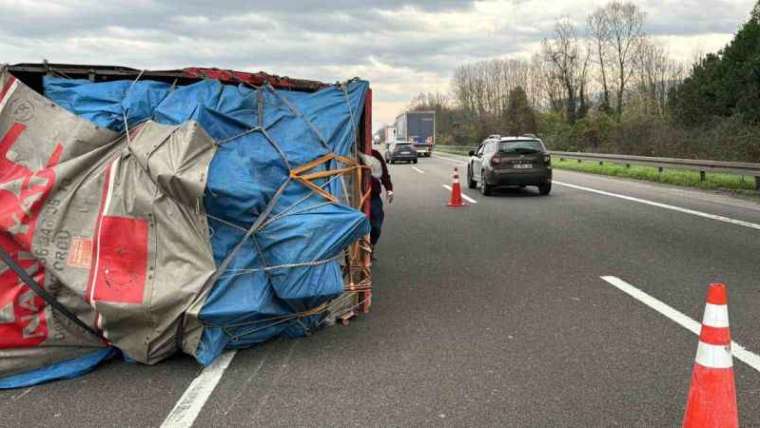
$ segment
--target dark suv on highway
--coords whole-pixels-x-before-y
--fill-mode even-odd
[[[530,136],[521,137],[506,137],[490,138],[483,141],[477,151],[471,151],[467,171],[467,179],[468,187],[474,189],[479,185],[482,195],[490,195],[495,187],[504,186],[537,186],[541,195],[550,194],[552,181],[552,171],[550,155],[540,139]]]
[[[388,146],[385,156],[386,162],[392,164],[398,161],[411,162],[416,164],[418,161],[418,154],[413,144],[403,141],[396,141]]]

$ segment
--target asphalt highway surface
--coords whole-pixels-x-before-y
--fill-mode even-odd
[[[344,326],[335,326],[303,339],[274,341],[230,356],[229,366],[203,371],[190,357],[177,357],[152,367],[111,361],[87,376],[26,389],[0,392],[0,426],[258,426],[680,426],[698,341],[663,305],[701,323],[707,284],[718,281],[728,284],[731,333],[743,357],[734,359],[741,426],[760,426],[760,234],[760,203],[718,194],[556,170],[552,195],[540,196],[535,188],[502,190],[489,198],[465,187],[464,157],[441,154],[413,165],[390,166],[396,192],[394,204],[386,207],[386,221],[375,266],[373,310]],[[453,167],[459,167],[469,207],[459,209],[446,208]],[[662,303],[659,307],[623,291],[620,282]],[[180,419],[169,418],[179,406],[184,413]],[[188,408],[176,404],[189,396]]]

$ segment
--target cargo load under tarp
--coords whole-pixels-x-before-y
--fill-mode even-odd
[[[329,321],[330,302],[350,291],[349,305],[366,304],[369,276],[366,238],[369,228],[365,213],[366,183],[358,160],[368,84],[360,79],[305,91],[275,88],[267,80],[260,86],[194,78],[180,85],[140,75],[138,79],[97,81],[45,76],[37,93],[5,69],[0,76],[0,249],[13,260],[0,265],[0,388],[18,387],[81,374],[119,351],[128,359],[152,365],[179,350],[194,357],[207,366],[225,349],[251,346],[278,336],[302,337]],[[40,295],[11,268],[21,268],[45,290]]]

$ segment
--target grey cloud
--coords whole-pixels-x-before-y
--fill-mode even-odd
[[[268,29],[277,24],[289,26],[294,30],[318,30],[322,32],[354,32],[368,29],[360,15],[372,19],[381,20],[376,11],[395,10],[408,5],[422,11],[434,12],[470,9],[473,1],[457,0],[438,1],[430,0],[334,0],[328,3],[320,1],[262,1],[226,0],[217,4],[202,0],[167,1],[142,3],[119,0],[95,1],[91,4],[71,4],[54,13],[47,13],[43,10],[28,12],[8,4],[0,6],[0,34],[13,35],[59,37],[63,34],[74,34],[116,26],[138,29],[152,29],[177,30],[185,33],[193,30],[193,25],[181,26],[181,18],[202,18],[209,21],[206,25],[195,25],[215,27],[219,32],[224,32],[227,25],[236,25],[235,19],[244,16],[257,16],[262,19],[251,22],[237,21],[237,25],[245,23],[253,25],[248,29]],[[341,16],[346,16],[352,19],[335,19]]]
[[[332,0],[328,2],[321,0],[304,0],[298,1],[276,0],[257,0],[253,1],[239,0],[226,0],[223,7],[211,13],[244,13],[252,11],[260,11],[294,13],[323,13],[327,11],[350,11],[374,9],[383,10],[394,10],[404,6],[413,6],[421,10],[430,11],[436,11],[455,10],[465,8],[470,8],[473,2],[472,0]],[[174,0],[163,3],[170,8],[178,8],[184,11],[191,10],[204,14],[208,13],[209,3],[205,0]]]
[[[589,10],[574,10],[563,2],[512,0],[515,10],[526,18],[519,22],[509,20],[486,31],[427,31],[414,14],[390,14],[407,6],[429,14],[448,12],[471,13],[476,7],[475,1],[399,0],[360,0],[308,1],[272,0],[220,0],[213,4],[205,0],[137,1],[127,0],[77,0],[50,8],[31,1],[21,8],[0,2],[0,62],[41,61],[95,63],[150,68],[182,67],[192,65],[231,68],[259,69],[282,75],[286,69],[300,73],[297,77],[333,80],[352,77],[341,71],[361,67],[367,71],[375,61],[404,73],[406,81],[415,82],[418,76],[433,76],[444,81],[458,64],[500,56],[522,54],[552,32],[556,17],[548,5],[572,11],[572,19],[582,23]],[[682,0],[678,1],[640,0],[639,4],[648,11],[646,32],[656,35],[688,35],[710,33],[731,33],[746,19],[755,0]],[[379,99],[402,101],[400,93],[379,93]],[[376,84],[397,86],[394,81],[383,81],[384,75],[377,74]],[[412,83],[409,92],[420,90]]]

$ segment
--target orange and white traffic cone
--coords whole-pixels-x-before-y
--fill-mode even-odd
[[[451,207],[457,208],[466,206],[462,200],[461,188],[459,178],[458,168],[455,167],[452,179],[452,187],[450,200],[446,206]]]
[[[727,303],[727,293],[725,284],[711,284],[708,289],[705,310],[699,340],[695,363],[693,367],[691,382],[683,424],[684,428],[718,427],[725,428],[738,427],[738,414],[732,356]]]

